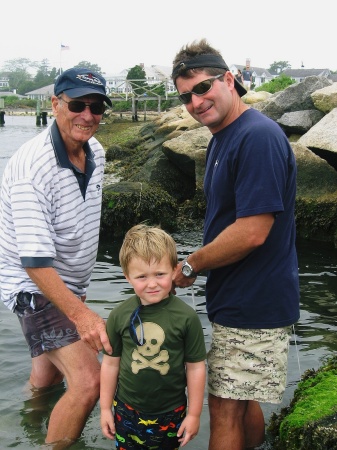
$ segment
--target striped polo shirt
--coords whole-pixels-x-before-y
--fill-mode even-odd
[[[86,174],[81,172],[70,162],[55,120],[52,125],[35,137],[21,146],[8,162],[3,175],[0,203],[0,275],[1,299],[9,309],[14,310],[17,292],[23,291],[40,293],[40,291],[27,274],[24,267],[54,267],[69,289],[77,295],[84,295],[96,260],[98,246],[105,153],[99,142],[93,136],[83,147],[86,154]]]

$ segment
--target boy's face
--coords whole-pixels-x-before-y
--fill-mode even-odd
[[[160,302],[160,301],[169,296],[172,286],[172,280],[176,269],[172,269],[169,258],[166,254],[159,263],[152,260],[150,264],[137,257],[131,259],[128,269],[129,273],[125,276],[127,280],[133,287],[135,292],[139,297],[143,305],[148,305]]]

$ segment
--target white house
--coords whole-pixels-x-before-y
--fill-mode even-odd
[[[1,76],[0,79],[0,88],[9,88],[9,78],[5,76]]]

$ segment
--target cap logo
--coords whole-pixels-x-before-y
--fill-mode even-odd
[[[80,74],[75,77],[82,81],[87,83],[95,85],[99,85],[103,86],[103,83],[96,77],[91,74],[86,74],[80,75]]]

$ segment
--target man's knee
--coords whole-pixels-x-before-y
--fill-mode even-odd
[[[52,386],[58,384],[62,382],[64,378],[64,374],[47,358],[45,354],[43,354],[36,357],[32,358],[32,367],[30,376],[29,380],[33,387],[38,388],[42,388]]]

